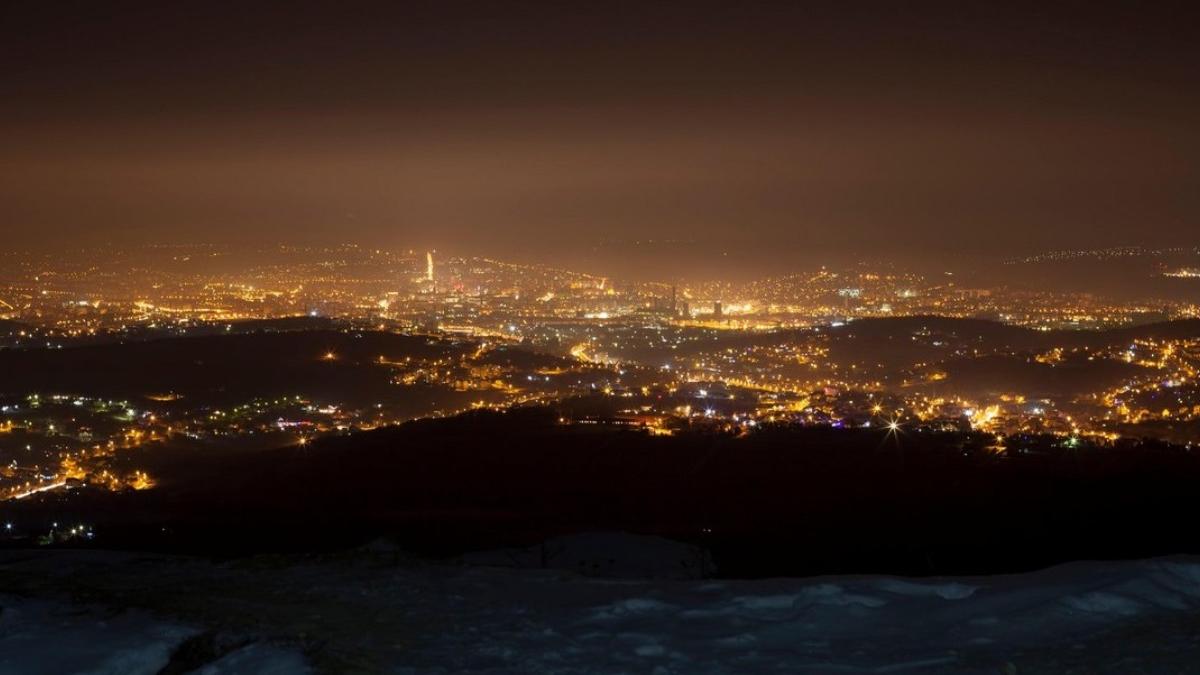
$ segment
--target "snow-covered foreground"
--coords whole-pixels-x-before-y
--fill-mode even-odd
[[[99,607],[82,607],[38,600],[19,599],[10,596],[0,598],[4,611],[0,618],[0,673],[87,673],[108,675],[162,672],[181,645],[203,633],[200,629],[157,618],[141,611],[106,610]],[[255,673],[261,675],[283,675],[312,672],[301,653],[266,644],[246,643],[188,670],[198,673]]]
[[[265,673],[346,672],[450,673],[1200,673],[1200,559],[1071,564],[1023,576],[926,580],[875,577],[722,581],[622,581],[587,579],[561,572],[415,565],[382,551],[317,558],[261,558],[221,565],[193,559],[106,552],[0,552],[0,673]]]

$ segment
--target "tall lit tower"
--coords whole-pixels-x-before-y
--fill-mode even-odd
[[[434,280],[434,265],[432,252],[427,252],[426,257],[426,281],[432,283]]]

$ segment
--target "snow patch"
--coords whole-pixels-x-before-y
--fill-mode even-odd
[[[256,643],[242,648],[228,654],[218,660],[195,671],[195,675],[306,675],[312,672],[302,655],[294,651]]]
[[[933,596],[948,600],[959,600],[967,598],[975,593],[978,587],[961,583],[952,582],[932,584],[915,582],[898,579],[885,579],[879,582],[880,589],[886,592],[911,597],[926,597]]]
[[[196,628],[162,621],[142,612],[128,611],[113,613],[96,608],[81,608],[49,601],[34,600],[5,596],[0,598],[0,674],[47,675],[153,675],[166,665],[174,648],[185,639],[199,632]]]

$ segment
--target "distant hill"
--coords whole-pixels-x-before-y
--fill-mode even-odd
[[[1054,331],[1049,333],[1054,339],[1078,346],[1096,346],[1121,345],[1135,339],[1175,339],[1200,338],[1200,319],[1183,319],[1174,321],[1160,322],[1100,331]]]
[[[576,362],[570,359],[513,346],[500,346],[489,351],[476,361],[481,364],[489,364],[515,367],[525,369],[554,368],[575,366]]]
[[[176,338],[64,348],[0,352],[0,394],[23,395],[31,392],[85,394],[121,398],[137,398],[150,393],[173,392],[202,401],[218,402],[284,395],[319,395],[325,399],[364,403],[379,400],[390,400],[401,394],[401,388],[390,383],[390,372],[376,363],[381,356],[389,359],[446,357],[464,352],[469,346],[423,337],[377,332],[302,331],[296,330]]]
[[[940,361],[952,357],[975,353],[986,354],[994,352],[1038,352],[1056,348],[1122,346],[1137,338],[1173,339],[1195,337],[1200,338],[1200,319],[1190,319],[1097,331],[1077,330],[1040,331],[987,320],[930,316],[859,319],[841,326],[826,329],[830,336],[831,354],[836,358],[851,360],[875,360],[900,366],[913,362]]]
[[[0,337],[19,334],[22,331],[30,331],[31,327],[25,324],[15,321],[3,319],[0,319]]]
[[[676,354],[691,354],[719,349],[764,346],[809,340],[816,334],[828,335],[832,358],[840,361],[882,363],[892,368],[903,368],[915,362],[941,361],[951,357],[953,348],[962,348],[980,353],[1003,352],[1038,352],[1054,348],[1121,346],[1139,338],[1172,339],[1194,337],[1200,338],[1200,319],[1188,319],[1118,328],[1103,331],[1073,330],[1040,331],[990,320],[927,315],[859,319],[838,326],[759,332],[726,332],[707,340],[699,340],[682,345]]]
[[[985,319],[961,318],[932,315],[908,316],[859,319],[828,329],[831,335],[842,337],[856,337],[868,339],[908,336],[916,332],[924,331],[957,335],[965,339],[977,339],[987,341],[1026,341],[1040,332],[1021,327]]]
[[[268,331],[297,331],[330,330],[337,328],[338,322],[334,319],[327,317],[317,317],[306,315],[269,319],[255,319],[234,321],[229,324],[234,331],[243,332]]]
[[[830,355],[839,362],[881,364],[891,376],[891,381],[913,374],[909,370],[913,364],[926,364],[924,368],[940,371],[946,378],[921,387],[938,393],[973,397],[1012,393],[1060,399],[1097,391],[1142,373],[1143,367],[1116,361],[1072,358],[1068,350],[1080,348],[1124,347],[1137,338],[1171,339],[1200,337],[1200,320],[1191,319],[1096,331],[1041,331],[984,320],[926,316],[859,320],[828,330]],[[1068,351],[1065,361],[1052,365],[1036,362],[1032,355],[1058,347]]]
[[[955,359],[939,364],[936,369],[946,375],[945,379],[924,386],[930,391],[970,397],[994,397],[1001,394],[1020,394],[1032,398],[1069,399],[1115,386],[1130,378],[1146,372],[1145,367],[1112,360],[1089,361],[1082,358],[1069,359],[1055,364],[1045,364],[1024,356],[989,355],[980,357]]]
[[[907,338],[920,331],[946,335],[992,347],[1005,346],[1015,349],[1041,349],[1057,347],[1120,345],[1139,338],[1177,339],[1184,338],[1200,338],[1200,319],[1184,319],[1097,331],[1087,330],[1066,330],[1040,331],[990,320],[936,316],[895,317],[859,319],[829,330],[830,334],[840,339],[853,338],[872,340]]]

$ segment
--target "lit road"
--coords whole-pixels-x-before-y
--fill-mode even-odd
[[[66,481],[62,481],[44,485],[11,495],[8,499],[22,499],[38,493],[49,491],[63,487],[66,485]]]

